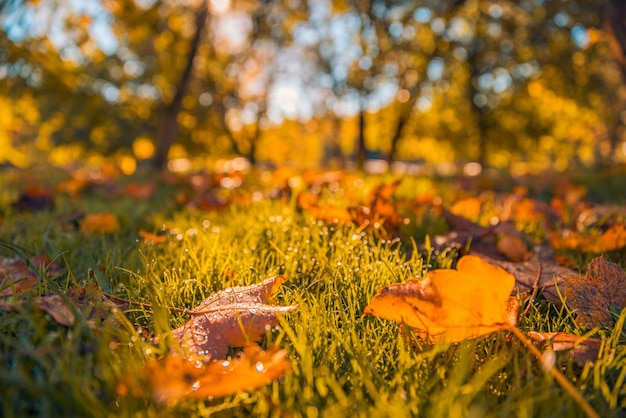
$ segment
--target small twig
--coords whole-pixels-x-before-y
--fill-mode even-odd
[[[153,309],[153,306],[151,304],[132,301],[130,300],[115,296],[105,292],[102,292],[103,295],[109,299],[116,301],[132,305],[139,306],[150,309]],[[172,307],[164,307],[170,311],[179,312],[185,314],[190,314],[190,310],[180,308]]]
[[[534,301],[537,296],[539,289],[539,283],[541,278],[542,272],[542,263],[540,259],[538,259],[539,266],[537,274],[532,287],[533,291],[532,292],[529,300],[526,307],[523,312],[523,316],[527,315]]]
[[[561,386],[583,410],[587,417],[592,418],[599,418],[598,414],[591,406],[578,390],[574,386],[556,367],[550,367],[549,372]],[[507,327],[531,352],[541,363],[543,359],[542,353],[539,350],[520,329],[514,326]]]

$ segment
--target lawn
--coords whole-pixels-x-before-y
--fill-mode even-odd
[[[565,298],[569,276],[542,278],[542,274],[566,268],[585,277],[590,262],[602,254],[620,276],[626,263],[626,239],[620,234],[626,221],[626,171],[621,169],[515,178],[501,172],[470,178],[385,175],[371,176],[342,172],[299,172],[288,169],[234,173],[182,175],[144,173],[128,177],[102,170],[23,172],[0,171],[0,278],[3,282],[0,318],[1,416],[360,416],[459,416],[571,417],[588,415],[576,394],[601,417],[626,415],[626,310],[611,295],[623,293],[626,281],[608,279],[608,303],[587,307]],[[192,386],[196,380],[168,367],[152,369],[147,367],[180,351],[170,332],[190,320],[189,312],[209,296],[228,287],[253,285],[277,274],[288,278],[275,292],[270,304],[298,307],[278,316],[256,341],[261,348],[284,350],[288,370],[268,382],[221,396],[194,397],[189,389],[177,391],[169,383]],[[474,251],[513,271],[538,265],[539,286],[528,287],[528,275],[516,275],[517,327],[528,338],[535,333],[566,333],[577,337],[567,345],[534,343],[543,354],[538,357],[509,328],[458,341],[430,340],[405,324],[363,313],[380,288],[415,278],[422,279],[435,269],[454,269],[460,257]],[[74,319],[64,325],[55,316],[56,308],[41,308],[49,295],[57,295]],[[234,362],[241,358],[242,348],[229,346],[223,360]],[[49,257],[47,271],[39,261],[23,264],[34,256]],[[575,390],[574,394],[555,378],[556,372],[565,377]],[[604,315],[601,324],[582,320],[589,307],[593,321]],[[504,248],[500,243],[512,237],[523,243]],[[592,294],[607,292],[596,278]],[[582,351],[589,355],[585,361],[576,356]],[[210,331],[207,338],[222,338]],[[598,345],[584,343],[591,337]]]

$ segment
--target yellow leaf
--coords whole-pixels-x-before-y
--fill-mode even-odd
[[[450,342],[457,342],[510,328],[512,324],[507,312],[509,298],[515,284],[514,276],[502,269],[492,265],[476,256],[469,255],[461,258],[456,269],[442,269],[429,272],[423,281],[412,279],[405,283],[392,285],[382,288],[365,309],[364,313],[406,324],[421,337],[432,343],[442,340]]]

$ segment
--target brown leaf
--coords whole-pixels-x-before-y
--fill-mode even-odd
[[[52,317],[58,324],[69,327],[74,325],[75,319],[74,315],[61,296],[56,294],[51,294],[38,297],[33,300],[34,304],[41,310]]]
[[[496,265],[514,275],[516,280],[516,287],[522,292],[532,293],[535,287],[541,288],[543,297],[550,302],[560,302],[560,297],[563,293],[563,283],[566,278],[571,275],[576,274],[575,271],[558,264],[554,259],[553,252],[548,248],[540,246],[536,250],[534,256],[530,259],[521,263],[517,262],[505,261],[478,253],[482,257],[490,263]],[[469,251],[474,255],[475,251]]]
[[[33,305],[48,315],[56,322],[61,325],[69,327],[73,326],[75,322],[75,317],[73,309],[82,314],[92,329],[98,329],[104,326],[115,327],[119,326],[119,322],[115,316],[114,312],[125,307],[115,303],[104,296],[101,290],[95,285],[90,284],[83,287],[73,286],[66,292],[67,300],[58,294],[46,294],[33,299]],[[25,300],[14,302],[9,302],[0,304],[0,309],[8,312],[17,311],[19,307],[25,306],[26,302]]]
[[[40,276],[21,259],[17,258],[6,258],[0,257],[0,296],[8,296],[33,288],[38,282]],[[61,267],[42,254],[29,258],[30,263],[39,269],[43,270],[44,274],[53,277],[59,275],[62,271]]]
[[[17,201],[12,204],[12,205],[16,210],[30,212],[41,211],[55,208],[55,203],[52,194],[48,189],[38,186],[29,186],[20,194]]]
[[[498,251],[504,255],[509,260],[515,262],[520,262],[528,260],[533,254],[527,250],[526,245],[520,238],[514,236],[508,235],[502,235],[499,239],[496,245]]]
[[[567,306],[576,311],[577,316],[576,321],[579,325],[590,328],[597,327],[611,326],[614,321],[609,308],[614,307],[622,308],[626,307],[626,273],[622,267],[606,260],[601,256],[593,259],[588,265],[588,269],[585,277],[578,275],[570,275],[565,282],[565,294]]]
[[[551,333],[543,333],[531,331],[527,334],[532,340],[539,343],[555,351],[569,350],[570,357],[575,361],[578,366],[583,367],[588,362],[593,362],[597,359],[599,351],[602,345],[602,340],[594,338],[585,338],[573,334],[561,332]]]
[[[298,306],[275,306],[267,305],[271,297],[287,279],[285,276],[273,276],[260,283],[250,286],[228,288],[213,294],[190,312],[194,317],[182,326],[172,331],[173,336],[190,355],[207,355],[218,358],[222,358],[227,354],[229,347],[241,347],[252,341],[259,341],[265,334],[269,330],[277,324],[277,315],[295,310]]]

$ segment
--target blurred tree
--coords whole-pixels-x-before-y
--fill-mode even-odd
[[[185,66],[180,79],[176,86],[176,92],[172,100],[167,106],[165,111],[161,118],[156,139],[155,166],[161,170],[166,167],[169,152],[171,147],[177,139],[179,134],[179,126],[178,117],[183,104],[183,100],[189,89],[193,70],[193,65],[199,50],[199,46],[204,30],[208,16],[208,7],[202,2],[196,13],[194,34],[190,43],[189,49]]]

